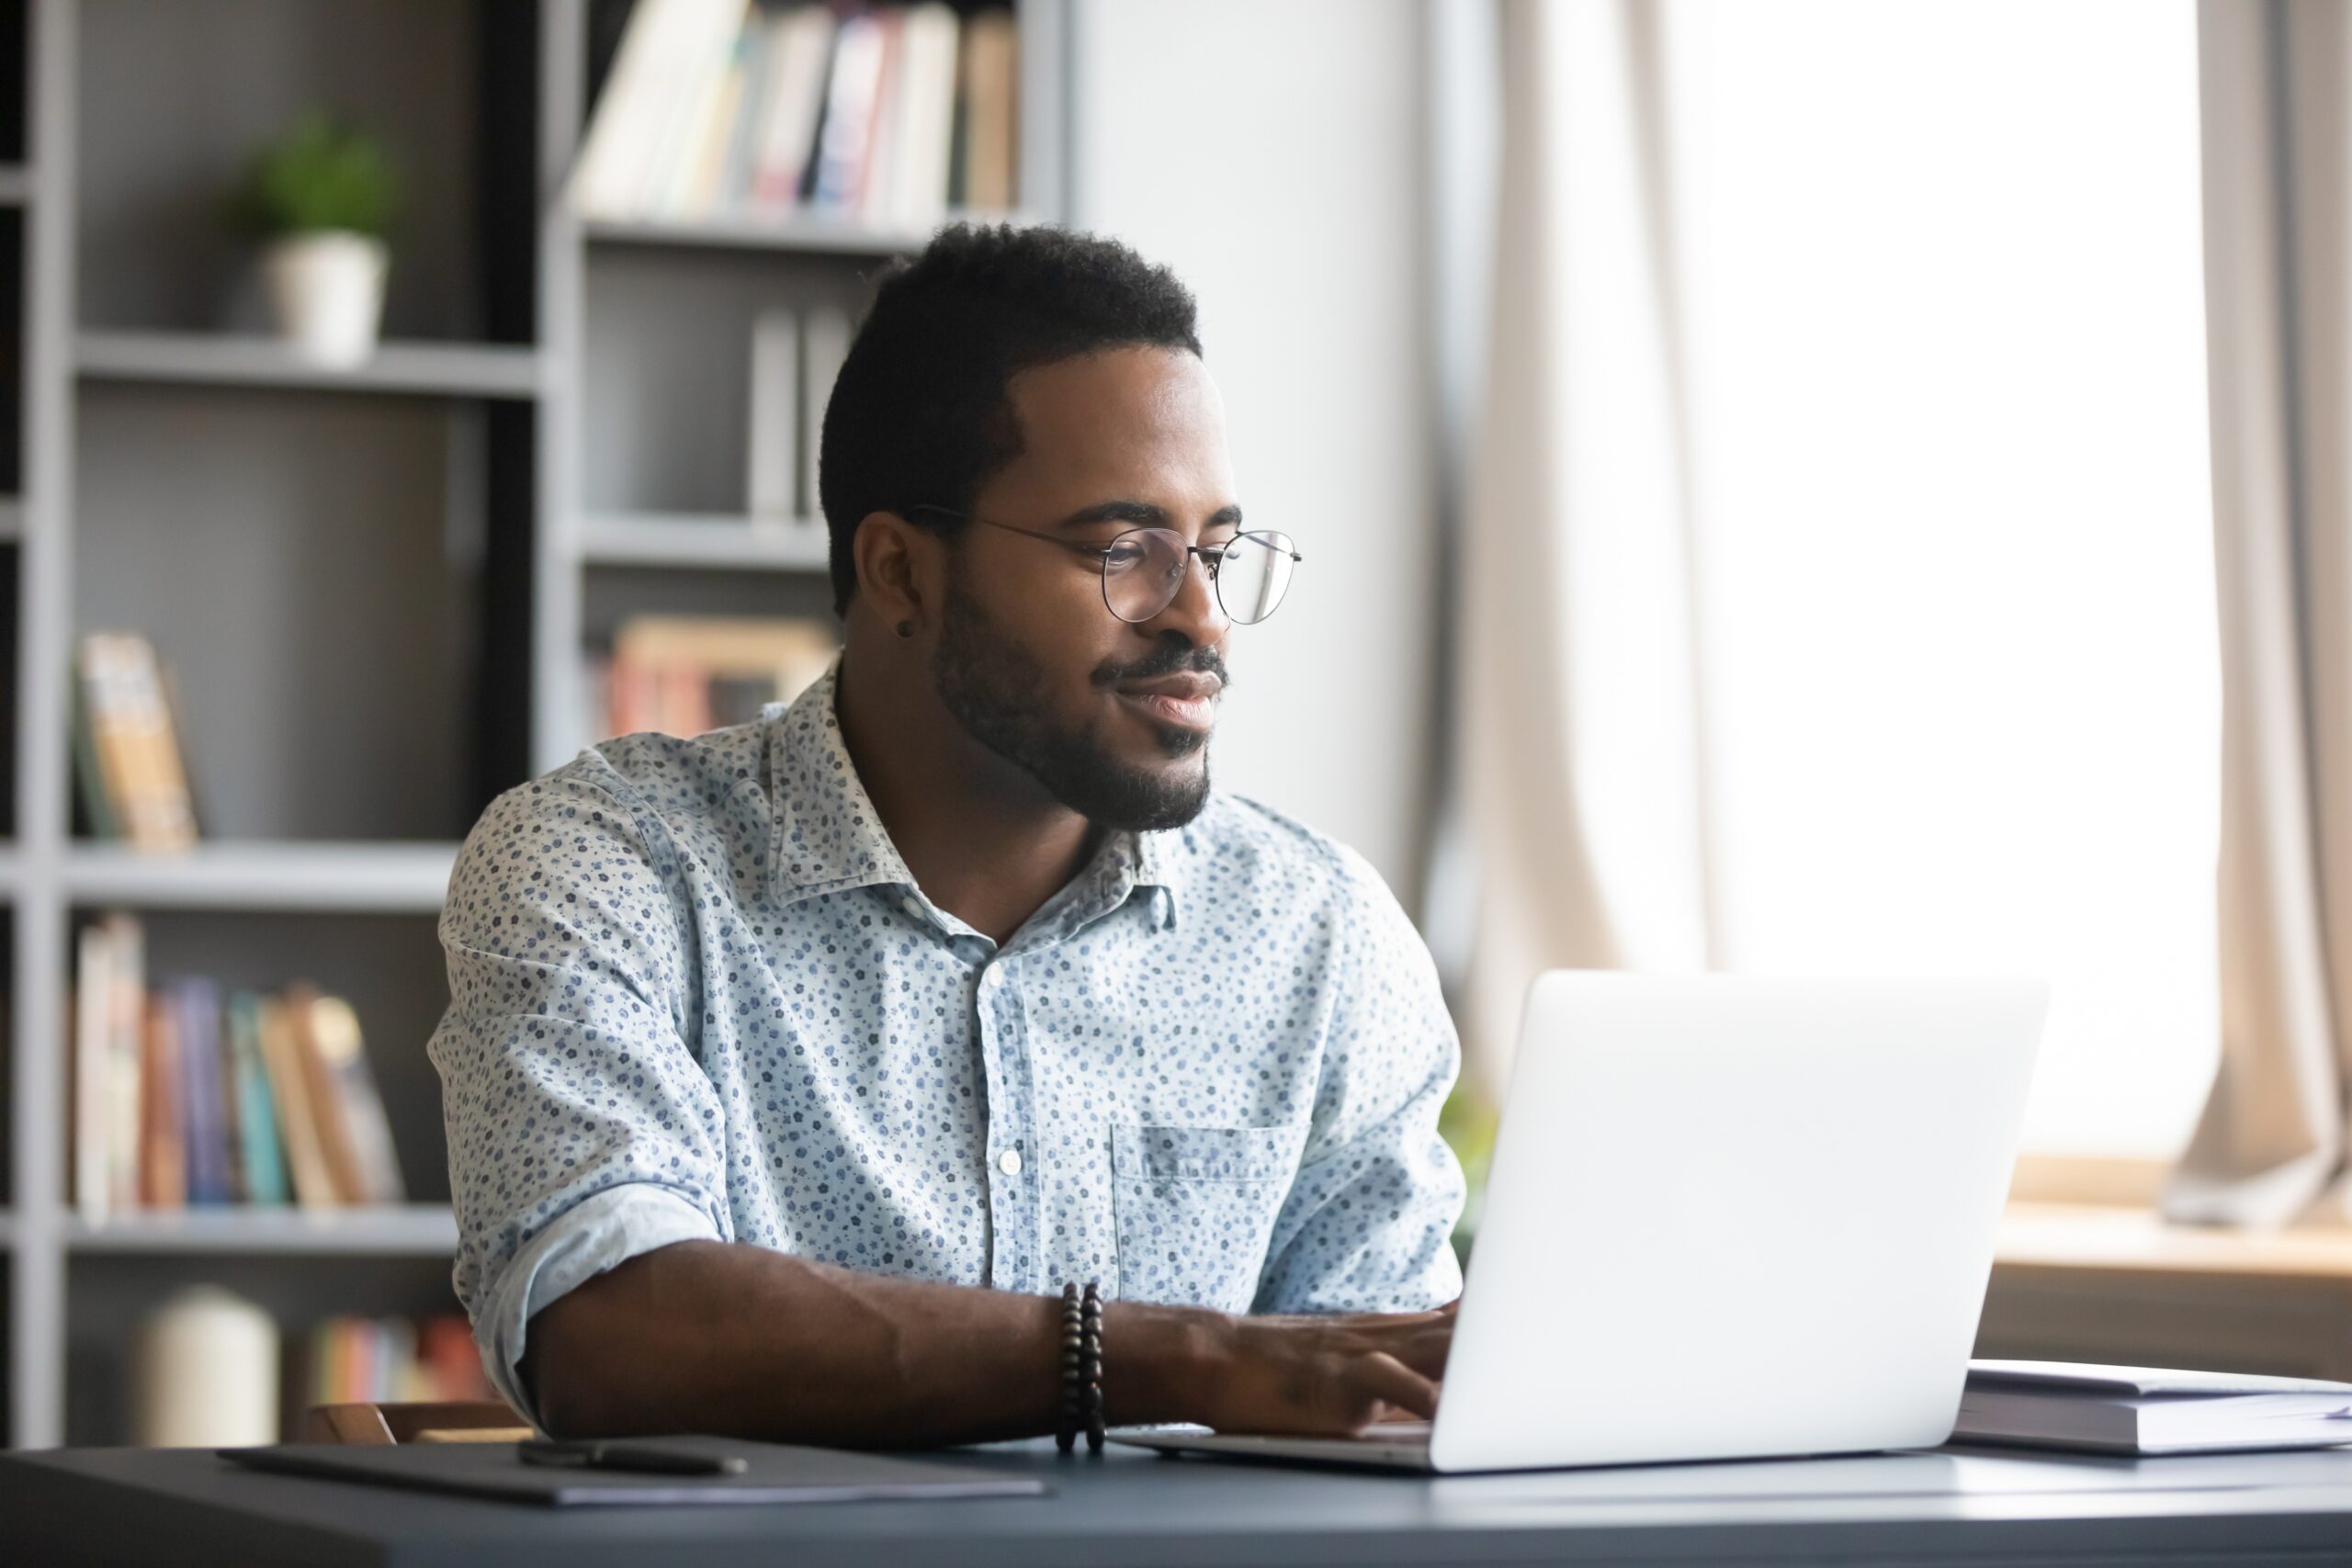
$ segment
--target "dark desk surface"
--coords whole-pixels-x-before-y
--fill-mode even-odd
[[[2352,1561],[2352,1450],[2131,1461],[1969,1450],[1844,1458],[1435,1479],[1231,1464],[1115,1450],[1100,1461],[1057,1461],[1047,1443],[962,1451],[945,1462],[1049,1477],[1053,1496],[991,1501],[558,1511],[243,1472],[202,1450],[62,1450],[0,1457],[0,1560],[9,1563],[398,1564],[660,1568],[749,1563],[1018,1565],[1526,1563],[1542,1562],[1813,1562],[1901,1558],[1907,1562]]]

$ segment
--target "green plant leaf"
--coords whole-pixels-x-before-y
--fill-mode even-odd
[[[264,238],[323,231],[347,231],[379,238],[387,232],[401,199],[401,178],[395,163],[379,138],[316,109],[302,116],[281,135],[253,152],[242,180],[230,194],[229,213],[241,226]]]

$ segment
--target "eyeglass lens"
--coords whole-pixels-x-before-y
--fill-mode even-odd
[[[1130,531],[1113,542],[1102,561],[1105,604],[1121,619],[1137,624],[1156,616],[1175,598],[1192,558],[1184,537],[1172,530],[1148,528]],[[1285,593],[1295,565],[1295,547],[1288,535],[1270,531],[1240,534],[1208,558],[1221,609],[1230,622],[1251,625],[1272,615]]]

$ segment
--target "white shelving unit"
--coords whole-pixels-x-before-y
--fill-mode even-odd
[[[677,221],[590,220],[581,224],[582,238],[589,243],[609,245],[708,247],[797,254],[828,254],[882,258],[920,249],[929,237],[928,230],[886,229],[807,218],[779,223],[735,220]],[[974,211],[960,215],[975,222],[1028,221],[1026,213]]]
[[[884,259],[919,248],[930,234],[817,222],[582,223],[556,202],[628,0],[0,0],[0,44],[20,32],[25,81],[0,81],[0,263],[18,246],[17,482],[0,474],[1,590],[15,598],[10,805],[0,812],[0,921],[9,932],[5,1203],[6,1441],[17,1447],[128,1438],[68,1367],[115,1358],[151,1294],[200,1278],[253,1292],[297,1331],[308,1314],[454,1310],[436,1089],[422,1048],[443,996],[434,925],[459,838],[489,792],[567,761],[586,741],[577,691],[582,652],[639,604],[734,609],[783,592],[822,603],[827,547],[821,523],[749,518],[734,504],[606,500],[587,459],[587,416],[640,368],[613,345],[667,337],[685,319],[723,344],[749,332],[749,305],[800,300],[854,307]],[[265,987],[304,976],[352,995],[393,1111],[413,1204],[329,1213],[229,1207],[83,1218],[67,1186],[71,964],[76,919],[119,907],[147,921],[151,964]],[[358,370],[322,371],[223,315],[238,255],[210,214],[210,189],[250,143],[316,101],[378,126],[414,164],[380,351]],[[100,623],[153,630],[176,669],[207,840],[187,854],[154,857],[75,837],[67,705],[74,638]],[[1031,220],[1065,211],[1068,0],[1014,0],[1022,28],[1022,185]],[[745,392],[715,372],[695,382],[718,400]],[[341,46],[356,16],[370,49]],[[8,146],[10,93],[23,125]]]
[[[694,515],[601,515],[583,519],[579,537],[584,564],[821,572],[828,569],[829,539],[821,519],[780,521]]]
[[[415,394],[432,396],[528,399],[540,392],[539,358],[533,350],[504,345],[385,342],[366,365],[349,369],[325,368],[299,359],[281,343],[264,337],[243,338],[189,332],[83,332],[76,340],[76,367],[85,378]]]
[[[114,845],[75,844],[66,853],[62,882],[75,905],[189,909],[434,913],[441,904],[457,849],[456,844],[308,843],[206,841],[181,855],[147,854]]]
[[[615,387],[662,384],[628,356],[632,345],[597,329],[605,312],[673,310],[683,331],[656,338],[691,345],[707,343],[715,318],[731,345],[747,342],[751,310],[761,304],[861,302],[873,272],[892,257],[918,252],[934,231],[864,226],[805,215],[782,222],[584,220],[551,208],[541,232],[549,378],[564,394],[548,404],[542,470],[549,508],[537,555],[532,759],[536,772],[560,765],[594,738],[582,733],[581,650],[610,635],[603,612],[640,586],[646,598],[672,606],[697,592],[669,578],[700,580],[722,607],[775,609],[776,580],[797,580],[800,606],[829,606],[828,544],[821,518],[783,520],[743,517],[741,493],[708,503],[668,498],[629,502],[601,495],[584,452],[597,412]],[[985,223],[1054,220],[1069,210],[1070,0],[999,0],[1012,5],[1020,22],[1019,210],[957,212],[956,220]],[[697,363],[694,385],[741,400],[745,390]],[[581,123],[579,106],[557,88],[546,112],[567,128]],[[720,410],[697,401],[685,417],[706,423]],[[554,76],[559,84],[585,78],[585,59]],[[655,420],[664,415],[656,391],[643,412]],[[724,580],[748,575],[753,581],[731,591]]]
[[[455,1250],[455,1219],[446,1203],[386,1206],[359,1211],[220,1209],[119,1214],[94,1224],[77,1217],[65,1223],[62,1240],[70,1252],[100,1254],[181,1254],[201,1256],[291,1255],[447,1258]]]

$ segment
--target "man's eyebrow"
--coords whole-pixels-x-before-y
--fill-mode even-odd
[[[1066,515],[1056,524],[1056,527],[1073,528],[1108,522],[1127,522],[1141,526],[1170,526],[1169,515],[1163,508],[1152,503],[1122,499],[1095,503]],[[1239,505],[1228,504],[1209,516],[1204,529],[1239,525],[1242,514]]]

